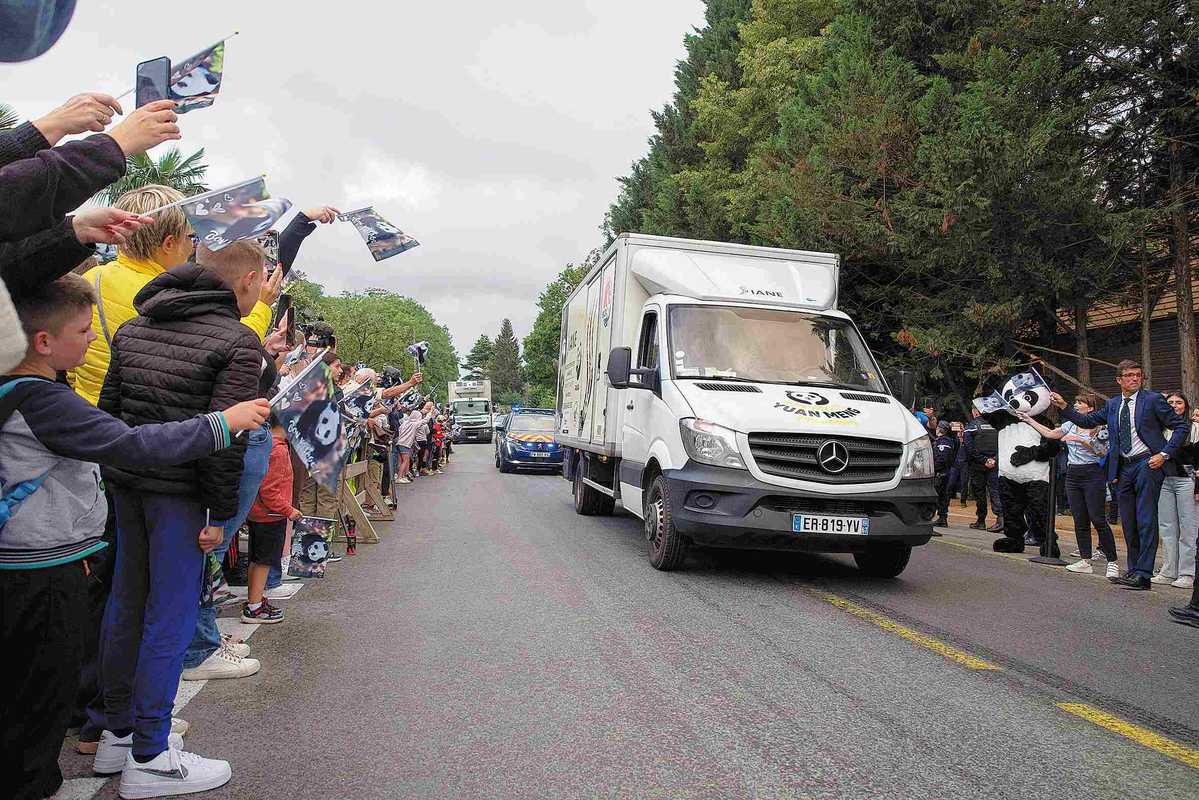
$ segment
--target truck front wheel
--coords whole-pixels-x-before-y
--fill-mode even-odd
[[[654,480],[645,501],[644,514],[645,534],[647,539],[649,561],[654,568],[664,571],[672,571],[681,567],[685,558],[687,547],[687,540],[674,526],[671,503],[665,479],[659,475]]]
[[[909,561],[912,550],[910,545],[899,543],[877,544],[864,551],[856,552],[852,555],[861,572],[871,577],[880,578],[894,578],[903,572]]]

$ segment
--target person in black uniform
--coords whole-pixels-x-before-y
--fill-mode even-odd
[[[974,409],[975,418],[967,425],[964,436],[964,444],[969,471],[970,489],[976,501],[976,522],[970,525],[971,529],[1002,531],[1002,510],[998,495],[998,433],[991,425],[981,418],[978,411]],[[990,493],[992,500],[992,508],[997,518],[996,524],[988,529],[986,525],[987,498]]]
[[[948,507],[950,495],[949,474],[955,462],[957,453],[957,440],[952,431],[950,423],[946,421],[939,421],[936,427],[936,436],[933,446],[934,453],[935,485],[938,496],[938,515],[935,525],[942,527],[948,526]]]

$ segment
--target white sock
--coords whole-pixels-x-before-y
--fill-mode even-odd
[[[262,602],[257,603],[248,603],[248,609],[255,612],[261,608]]]

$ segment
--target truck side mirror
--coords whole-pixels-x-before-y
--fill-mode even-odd
[[[909,409],[913,408],[915,401],[915,374],[911,371],[902,369],[899,373],[899,390],[898,399],[905,408]]]
[[[614,388],[621,389],[629,388],[632,352],[630,347],[618,347],[612,349],[609,355],[606,372],[610,383]]]

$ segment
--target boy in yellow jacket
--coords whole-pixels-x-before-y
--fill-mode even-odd
[[[99,334],[88,350],[83,364],[70,373],[71,382],[77,393],[95,405],[111,359],[110,342],[120,325],[137,316],[133,303],[134,296],[151,280],[163,272],[186,263],[193,254],[192,230],[181,208],[176,206],[154,214],[155,223],[138,229],[118,251],[117,260],[93,268],[83,275],[96,292],[98,300],[93,312],[93,328]],[[115,208],[139,214],[149,214],[159,208],[183,200],[185,195],[174,189],[159,185],[149,185],[123,194],[114,204]],[[269,326],[272,314],[269,304],[274,298],[264,290],[264,298],[243,321],[263,339]],[[277,297],[281,275],[272,288]]]

